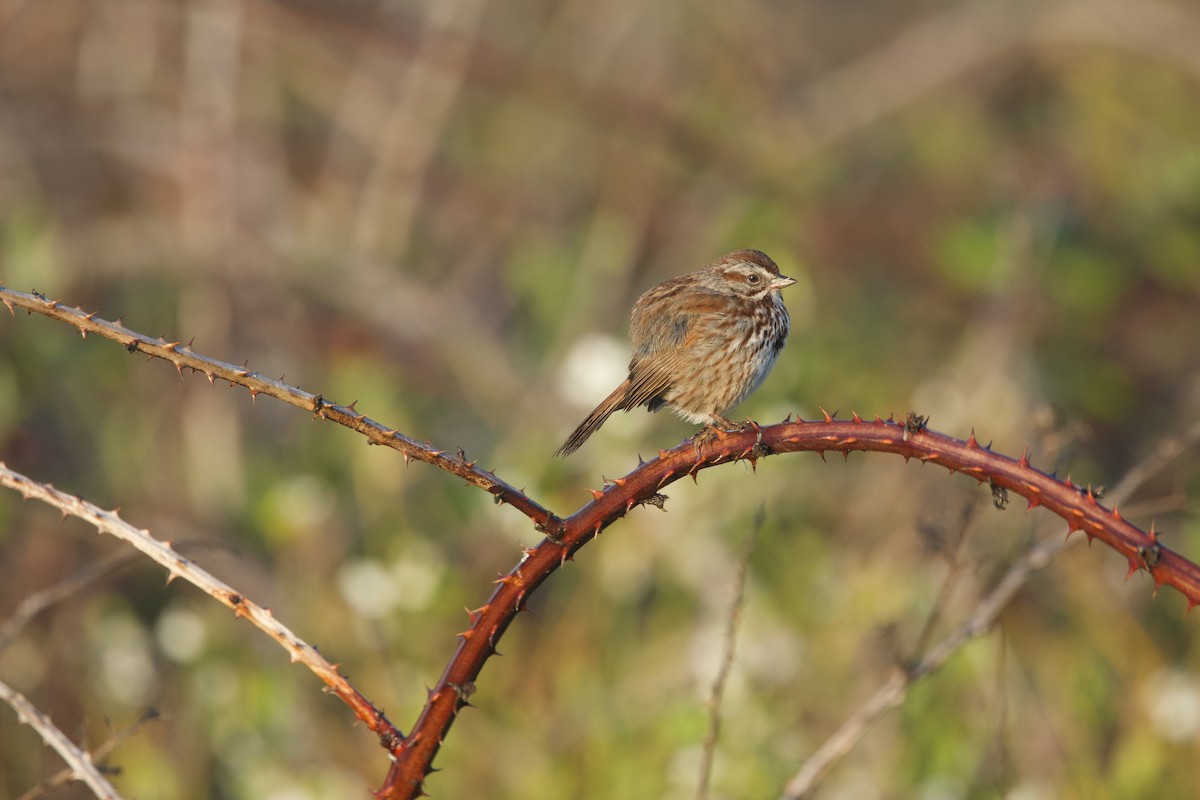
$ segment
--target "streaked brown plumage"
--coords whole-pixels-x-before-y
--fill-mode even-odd
[[[571,454],[615,412],[644,405],[654,412],[665,406],[691,422],[730,424],[722,415],[742,401],[759,386],[773,366],[789,332],[790,320],[779,291],[796,281],[781,274],[776,264],[763,252],[751,249],[734,251],[698,271],[667,280],[642,294],[632,308],[630,336],[633,352],[629,367],[629,377],[601,402],[556,451],[557,457]]]

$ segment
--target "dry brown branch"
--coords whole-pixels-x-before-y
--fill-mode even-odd
[[[39,500],[59,510],[65,515],[74,516],[127,543],[166,569],[170,580],[180,576],[232,610],[236,617],[246,619],[287,651],[293,662],[303,663],[352,709],[368,728],[378,735],[385,748],[394,749],[401,735],[385,715],[356,690],[334,665],[322,656],[316,649],[274,618],[271,611],[260,606],[174,550],[169,543],[156,540],[147,530],[137,528],[121,519],[116,512],[102,509],[78,497],[64,493],[49,485],[32,480],[0,463],[0,484],[15,490],[25,497]]]
[[[462,453],[450,454],[427,443],[418,442],[355,411],[353,404],[342,406],[251,370],[196,353],[189,344],[149,337],[125,327],[118,322],[111,322],[35,293],[29,294],[0,286],[0,300],[12,313],[16,307],[70,324],[85,338],[92,333],[122,344],[131,353],[140,352],[170,362],[181,375],[187,369],[203,374],[212,385],[218,379],[246,387],[254,398],[261,394],[310,411],[318,417],[336,422],[363,434],[373,444],[388,446],[401,452],[407,461],[413,459],[428,463],[457,476],[493,495],[499,503],[508,503],[531,519],[539,530],[552,530],[561,520],[519,490],[468,460]]]
[[[96,797],[106,800],[121,800],[121,796],[93,763],[90,754],[79,748],[43,713],[21,694],[0,680],[0,698],[16,711],[19,721],[29,725],[40,735],[45,743],[62,757],[71,771],[73,778],[86,784]]]
[[[102,762],[126,740],[135,733],[146,723],[159,718],[158,712],[149,709],[143,716],[123,730],[110,732],[108,739],[90,751],[90,759],[93,763]],[[15,800],[35,800],[74,780],[73,771],[68,767],[52,775],[20,796]]]

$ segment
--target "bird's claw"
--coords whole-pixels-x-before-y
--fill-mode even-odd
[[[711,421],[705,424],[701,431],[694,437],[695,452],[698,457],[704,448],[732,433],[740,433],[755,425],[752,420],[739,423],[719,415],[713,415]]]

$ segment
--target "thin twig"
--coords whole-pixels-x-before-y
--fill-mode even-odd
[[[962,553],[962,549],[973,512],[978,508],[980,502],[976,497],[962,506],[951,545],[946,549],[950,551],[943,554],[949,569],[911,650],[915,653],[923,652],[927,646],[948,605],[950,599],[967,567]]]
[[[12,312],[17,307],[64,322],[76,328],[83,337],[94,334],[121,344],[131,353],[138,352],[170,362],[181,376],[186,369],[201,373],[213,384],[218,379],[247,388],[253,398],[261,394],[309,411],[317,417],[330,420],[363,434],[371,443],[396,449],[408,460],[413,459],[425,462],[459,477],[493,495],[496,501],[509,504],[528,517],[540,531],[553,531],[561,524],[560,520],[521,491],[470,461],[460,452],[452,453],[415,440],[356,411],[353,403],[345,406],[330,402],[320,395],[306,392],[243,366],[239,366],[195,352],[189,343],[148,337],[138,332],[36,293],[26,293],[0,286],[0,301]]]
[[[796,800],[809,796],[830,768],[849,752],[876,720],[902,703],[906,696],[908,687],[937,670],[946,660],[968,642],[990,630],[1008,603],[1034,572],[1047,564],[1059,553],[1080,538],[1046,540],[1033,548],[1012,567],[992,592],[981,601],[972,615],[951,633],[931,648],[920,661],[907,670],[897,668],[891,672],[884,684],[807,760],[784,789],[782,800]]]
[[[133,561],[136,557],[135,551],[122,549],[108,554],[93,562],[87,564],[72,574],[50,586],[25,597],[5,622],[0,627],[0,651],[4,650],[9,644],[34,617],[51,606],[82,590],[117,569]]]
[[[830,769],[847,754],[879,718],[902,703],[910,686],[935,671],[968,642],[990,630],[1008,604],[1034,574],[1082,537],[1046,539],[1033,547],[1012,566],[992,591],[981,600],[972,614],[907,670],[897,668],[865,703],[840,726],[805,762],[784,789],[781,800],[796,800],[810,796]],[[1200,423],[1196,423],[1177,438],[1164,441],[1155,451],[1130,469],[1110,493],[1115,504],[1126,501],[1147,479],[1200,442]]]
[[[74,778],[86,784],[97,797],[103,800],[122,800],[121,796],[103,775],[93,762],[89,754],[74,744],[49,718],[21,694],[0,680],[0,698],[15,710],[19,721],[32,727],[49,747],[55,750],[67,764]]]
[[[713,763],[720,730],[722,701],[725,687],[734,661],[737,635],[743,615],[750,559],[765,521],[765,506],[760,505],[755,517],[740,560],[735,578],[733,596],[729,609],[720,664],[712,686],[707,704],[709,712],[709,726],[701,751],[700,774],[697,789],[697,800],[707,800]]]
[[[135,733],[146,723],[161,718],[155,709],[150,709],[136,721],[121,731],[112,731],[108,739],[91,751],[91,761],[95,763],[102,762],[126,740]],[[65,768],[44,780],[21,795],[17,800],[35,800],[64,785],[74,779],[71,769]],[[115,772],[110,767],[101,767],[102,771]]]
[[[168,543],[157,540],[147,530],[139,529],[120,518],[117,512],[104,510],[89,502],[13,471],[0,461],[0,485],[8,486],[26,497],[40,500],[68,515],[76,517],[132,546],[166,569],[169,574],[168,581],[182,577],[234,611],[237,617],[244,618],[269,636],[288,652],[292,660],[303,663],[349,706],[368,727],[379,736],[388,750],[399,745],[399,731],[339,673],[338,667],[325,659],[318,651],[273,617],[271,611],[258,605],[190,560],[181,555]]]

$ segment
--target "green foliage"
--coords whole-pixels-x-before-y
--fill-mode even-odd
[[[590,500],[587,492],[695,431],[671,416],[618,415],[565,463],[549,456],[585,412],[562,392],[562,364],[585,334],[625,335],[630,303],[647,287],[738,247],[762,247],[799,283],[786,291],[794,332],[773,375],[734,415],[773,423],[788,413],[930,414],[932,427],[1017,455],[1028,443],[1035,467],[1110,488],[1159,441],[1196,423],[1200,401],[1200,95],[1193,63],[1172,45],[1199,24],[1186,4],[1169,6],[1187,24],[1151,25],[1135,3],[1116,3],[1071,36],[1032,3],[1008,45],[987,4],[817,4],[666,8],[641,2],[571,4],[490,4],[473,23],[460,4],[340,8],[336,25],[312,9],[266,14],[158,3],[149,17],[60,4],[0,4],[4,117],[0,132],[0,279],[168,339],[285,380],[494,470],[563,516]],[[558,572],[511,627],[439,756],[429,789],[437,797],[692,797],[737,562],[759,508],[765,511],[725,700],[712,797],[775,797],[805,759],[896,670],[965,619],[1030,542],[1065,531],[1041,512],[998,511],[972,480],[890,457],[826,454],[722,466],[670,487],[666,512],[637,508]],[[406,731],[478,606],[539,535],[522,516],[470,487],[305,412],[170,368],[40,317],[0,312],[0,457],[9,467],[121,512],[265,605],[335,662]],[[1032,578],[995,630],[958,653],[832,769],[828,796],[1191,797],[1200,781],[1199,728],[1159,707],[1197,703],[1195,619],[1179,619],[1183,600],[1139,575],[1122,584],[1125,561],[1102,547],[1073,549]],[[4,678],[92,747],[152,706],[160,711],[111,756],[125,797],[366,796],[388,768],[373,736],[309,674],[227,611],[142,559],[45,611],[0,656]],[[0,615],[121,545],[0,491]],[[1200,556],[1195,452],[1151,477],[1121,512],[1195,560]],[[30,730],[0,710],[0,796],[18,796],[58,766]],[[931,48],[921,37],[936,22],[978,46]]]

